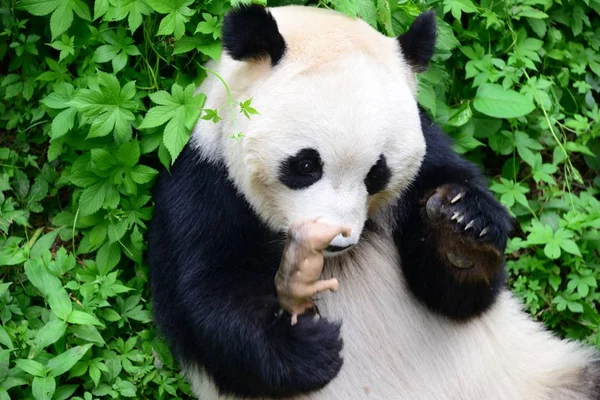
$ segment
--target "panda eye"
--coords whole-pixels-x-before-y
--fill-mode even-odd
[[[373,165],[364,181],[368,194],[372,195],[382,191],[387,185],[391,177],[391,171],[387,165],[385,156],[381,155],[379,159],[375,165]]]
[[[306,188],[318,181],[322,176],[322,162],[319,153],[314,149],[306,148],[301,150],[295,155],[289,157],[281,163],[279,170],[279,180],[288,187],[295,190]]]
[[[300,162],[300,170],[304,173],[308,174],[312,173],[314,169],[314,165],[312,161],[313,160],[304,160]]]

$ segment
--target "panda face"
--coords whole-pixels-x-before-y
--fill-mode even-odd
[[[379,67],[374,60],[357,55],[339,61],[309,74],[294,74],[283,70],[266,79],[252,95],[254,105],[261,115],[238,123],[244,135],[240,141],[229,139],[225,143],[225,158],[234,181],[263,219],[277,229],[285,230],[295,219],[320,217],[323,222],[351,225],[353,234],[348,238],[337,237],[331,245],[344,248],[358,241],[366,219],[397,199],[416,174],[424,154],[425,147],[415,100],[408,84],[400,79],[393,83],[394,71]]]
[[[231,180],[262,220],[275,230],[285,231],[294,220],[316,218],[326,223],[351,225],[352,235],[346,238],[339,236],[332,241],[331,250],[344,249],[358,242],[366,220],[394,203],[415,177],[425,154],[425,146],[416,99],[414,72],[402,54],[397,41],[380,34],[362,21],[351,19],[329,11],[306,8],[283,7],[271,10],[285,43],[285,52],[275,57],[278,61],[275,66],[269,58],[237,61],[225,55],[214,68],[228,84],[233,98],[243,100],[252,98],[252,105],[260,114],[247,119],[240,114],[228,112],[226,92],[217,79],[209,80],[199,89],[207,94],[207,108],[220,108],[223,120],[217,124],[201,120],[196,128],[193,141],[205,158],[226,164]],[[244,136],[237,141],[229,136],[240,131]]]

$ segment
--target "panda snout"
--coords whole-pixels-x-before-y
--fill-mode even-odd
[[[333,239],[325,250],[326,253],[332,254],[340,254],[344,252],[352,247],[358,242],[358,237],[355,237],[354,235],[346,237],[340,234]]]

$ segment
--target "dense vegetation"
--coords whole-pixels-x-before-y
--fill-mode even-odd
[[[227,110],[202,110],[204,96],[194,96],[194,89],[207,73],[201,64],[220,55],[220,25],[224,13],[231,5],[228,0],[0,0],[0,400],[120,397],[155,398],[187,397],[190,392],[165,346],[156,336],[151,320],[147,272],[143,257],[145,227],[152,214],[151,187],[161,163],[168,166],[187,142],[190,129],[198,117],[217,121],[221,112],[238,112],[253,118],[250,99],[233,99]],[[439,16],[439,43],[433,67],[421,76],[419,102],[455,138],[457,150],[485,166],[492,190],[521,223],[507,249],[510,284],[532,315],[560,335],[600,346],[600,253],[600,10],[600,0],[399,0],[323,0],[317,5],[360,16],[389,36],[400,34],[421,10],[434,8]],[[232,140],[243,140],[243,132],[232,132]],[[268,5],[303,2],[275,0]]]

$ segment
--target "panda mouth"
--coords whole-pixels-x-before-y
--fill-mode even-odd
[[[331,253],[338,253],[348,249],[352,246],[351,245],[345,246],[335,246],[329,245],[325,250],[326,252]]]

